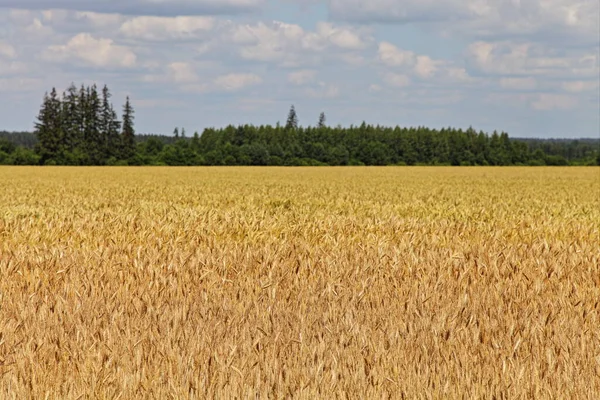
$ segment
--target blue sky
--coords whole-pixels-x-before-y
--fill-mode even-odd
[[[600,60],[599,3],[595,0],[357,0],[0,0],[0,129],[31,130],[44,93],[54,86],[63,91],[71,82],[106,84],[113,90],[113,101],[119,108],[128,94],[136,110],[136,131],[171,134],[176,125],[189,132],[226,124],[284,122],[291,104],[295,105],[302,125],[315,125],[321,111],[326,112],[328,124],[345,126],[366,121],[374,124],[473,127],[487,131],[503,130],[520,137],[600,137]]]

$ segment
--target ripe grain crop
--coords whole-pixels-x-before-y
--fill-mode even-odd
[[[7,167],[0,170],[0,399],[259,398],[497,398],[600,398],[600,168],[579,168],[133,168]]]

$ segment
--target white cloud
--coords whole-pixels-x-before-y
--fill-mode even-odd
[[[268,25],[262,22],[252,25],[246,24],[232,27],[228,36],[230,42],[239,46],[239,54],[243,59],[255,61],[275,63],[289,67],[298,67],[298,66],[318,63],[329,57],[346,57],[347,61],[359,62],[361,57],[347,53],[366,48],[372,40],[365,30],[353,30],[347,27],[337,27],[327,23],[318,23],[315,31],[307,31],[298,25],[274,21]]]
[[[574,93],[578,93],[588,91],[597,90],[599,86],[599,81],[597,80],[595,81],[575,81],[563,82],[562,87],[566,91]]]
[[[220,89],[227,91],[236,91],[244,88],[250,86],[256,85],[262,83],[262,78],[255,74],[249,73],[232,73],[224,75],[218,76],[214,81],[215,86]]]
[[[400,49],[396,46],[388,42],[380,42],[378,50],[378,59],[384,66],[400,69],[407,74],[413,74],[422,79],[429,79],[434,77],[434,75],[444,75],[448,76],[453,75],[457,77],[467,72],[451,65],[448,61],[434,59],[426,55],[419,55],[411,51]]]
[[[547,93],[543,93],[538,95],[536,99],[531,103],[532,107],[537,110],[567,110],[572,109],[576,107],[578,103],[576,98],[572,96],[560,94]]]
[[[132,15],[150,15],[165,16],[188,15],[202,15],[233,14],[254,11],[264,4],[266,0],[118,0],[53,0],[50,6],[47,0],[1,0],[2,7],[27,10],[46,10],[50,8],[58,9],[104,13],[114,13]]]
[[[438,66],[442,62],[431,59],[429,56],[418,56],[416,64],[414,68],[417,75],[423,78],[429,78],[438,70]]]
[[[544,34],[561,38],[574,37],[588,41],[598,42],[599,4],[597,0],[530,0],[524,1],[502,0],[371,0],[367,2],[360,0],[330,0],[329,7],[333,19],[368,23],[375,22],[391,23],[408,22],[434,24],[438,29],[460,33],[471,37],[516,35],[533,37]]]
[[[84,12],[59,9],[49,9],[41,11],[42,20],[51,25],[60,27],[66,25],[75,25],[80,28],[96,28],[113,27],[120,24],[124,18],[122,15],[113,13],[102,13],[83,11]],[[26,15],[36,15],[32,12],[26,12]]]
[[[158,41],[166,41],[184,39],[193,39],[198,37],[215,28],[215,19],[211,17],[176,17],[172,18],[162,17],[144,16],[134,18],[127,21],[121,26],[120,31],[125,36],[138,39]]]
[[[22,62],[11,60],[3,60],[0,56],[0,76],[18,76],[27,73],[29,69],[28,65]]]
[[[363,49],[367,46],[367,42],[358,34],[347,28],[334,27],[333,24],[324,22],[318,22],[316,31],[319,36],[327,40],[334,45],[343,49],[354,50],[359,50]]]
[[[469,46],[467,52],[467,57],[472,66],[481,71],[488,74],[511,75],[539,75],[548,77],[569,74],[588,76],[598,76],[599,69],[597,56],[593,54],[587,54],[578,58],[566,55],[557,55],[544,46],[528,42],[524,43],[515,43],[506,41],[498,42],[477,41]]]
[[[40,90],[41,83],[41,79],[27,78],[16,78],[18,79],[10,78],[0,78],[0,90],[3,92],[13,92],[22,93],[25,91],[31,91]]]
[[[115,44],[112,39],[101,38],[97,39],[91,35],[86,33],[82,33],[75,36],[64,45],[49,46],[42,56],[45,60],[67,62],[76,59],[80,60],[89,65],[108,68],[113,67],[124,67],[128,68],[133,67],[136,63],[136,54],[127,47]]]
[[[406,87],[410,85],[411,83],[411,79],[407,75],[394,73],[388,73],[384,75],[383,80],[388,84],[395,87]]]
[[[16,57],[17,53],[15,49],[11,44],[4,42],[0,40],[0,57],[8,58],[11,59]]]
[[[100,28],[105,27],[109,27],[117,25],[121,23],[124,18],[122,15],[113,13],[106,13],[84,12],[77,12],[75,15],[78,20],[82,21],[91,25],[91,26]]]
[[[340,92],[339,87],[333,84],[328,84],[324,82],[319,82],[317,88],[310,88],[306,89],[305,93],[310,97],[315,98],[330,99],[338,97]]]
[[[198,82],[199,78],[194,69],[189,63],[181,62],[175,62],[168,65],[168,74],[170,78],[173,82],[181,84],[184,83],[193,83]]]
[[[504,78],[500,79],[500,86],[507,89],[522,90],[531,90],[535,88],[537,84],[536,79],[531,77],[526,77],[522,78],[516,77],[510,78]]]
[[[288,74],[288,81],[296,85],[303,85],[312,82],[315,78],[318,72],[314,70],[298,70],[300,71],[295,71]]]
[[[394,45],[388,42],[380,42],[378,52],[379,60],[386,65],[394,67],[413,66],[415,62],[416,56],[412,51],[408,51],[399,49]]]

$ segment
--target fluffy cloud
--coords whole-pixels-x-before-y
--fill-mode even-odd
[[[390,85],[394,87],[406,87],[410,85],[411,83],[411,79],[407,75],[394,73],[386,73],[383,78],[384,81],[389,85]]]
[[[255,74],[249,73],[231,73],[224,75],[218,76],[214,81],[215,86],[226,91],[236,91],[244,88],[250,86],[256,85],[262,82],[262,78]]]
[[[306,95],[313,98],[328,99],[336,98],[340,93],[339,87],[334,84],[328,84],[324,82],[319,82],[317,86],[312,88],[309,88],[305,90]]]
[[[320,22],[317,26],[316,32],[320,39],[328,42],[340,48],[350,50],[359,50],[364,49],[368,45],[367,43],[368,39],[362,38],[359,33],[346,28],[335,27],[334,25],[330,23]]]
[[[589,80],[587,81],[573,81],[563,82],[562,88],[568,92],[577,93],[589,91],[593,91],[598,89],[600,85],[598,80]]]
[[[198,82],[199,78],[191,64],[183,62],[175,62],[168,65],[168,75],[171,81],[180,84],[193,83]]]
[[[544,76],[548,77],[570,75],[578,76],[597,77],[600,71],[597,54],[568,55],[563,54],[559,55],[544,46],[533,43],[517,43],[505,41],[501,42],[490,42],[478,41],[468,46],[467,56],[472,67],[486,74]]]
[[[551,38],[577,37],[582,40],[598,42],[597,30],[599,18],[599,4],[597,0],[530,0],[524,1],[502,0],[406,0],[401,2],[394,0],[371,0],[367,2],[359,0],[330,0],[330,15],[337,20],[370,23],[374,22],[391,23],[427,23],[436,25],[440,29],[456,32],[469,36],[500,36],[513,35],[528,36],[546,34]]]
[[[0,40],[0,57],[9,58],[15,58],[17,53],[15,49],[11,44],[4,42]]]
[[[79,60],[89,65],[97,67],[123,67],[128,68],[133,67],[136,63],[136,54],[127,47],[115,44],[113,40],[104,38],[95,39],[92,35],[86,33],[82,33],[73,37],[64,45],[49,46],[43,54],[43,58],[50,61],[69,61],[74,59]]]
[[[432,58],[426,55],[419,55],[411,51],[403,50],[388,42],[383,42],[379,44],[378,53],[378,59],[385,66],[403,70],[407,73],[413,74],[422,79],[427,79],[431,78],[435,75],[444,75],[448,77],[458,76],[461,74],[466,74],[466,71],[453,67],[448,61],[438,60]]]
[[[247,24],[233,27],[228,35],[231,43],[240,46],[239,55],[247,60],[278,63],[285,66],[296,66],[315,63],[315,55],[319,54],[322,61],[325,54],[334,52],[338,54],[349,51],[365,48],[371,40],[366,31],[360,30],[354,31],[346,27],[337,27],[327,23],[318,23],[315,31],[307,31],[298,25],[274,21],[268,25],[262,22],[252,25]]]
[[[388,42],[383,42],[379,44],[378,56],[381,62],[388,66],[397,67],[411,67],[415,64],[416,55],[412,51],[408,51],[402,50],[398,48],[394,45]]]
[[[104,13],[115,13],[129,15],[151,15],[164,16],[187,15],[228,14],[254,11],[264,4],[266,0],[118,0],[53,0],[50,6],[47,0],[0,0],[0,7],[30,10],[46,10],[50,8],[66,10],[85,11]]]
[[[210,17],[176,17],[172,18],[148,16],[143,16],[127,20],[120,28],[120,32],[127,37],[144,40],[161,41],[167,41],[187,39],[195,39],[213,29],[215,25],[215,19]]]
[[[529,77],[522,78],[516,77],[510,78],[502,78],[500,81],[500,86],[504,88],[516,90],[531,90],[535,88],[537,83],[535,78]]]
[[[303,85],[312,82],[315,78],[318,72],[314,70],[298,70],[300,71],[295,71],[288,74],[288,81],[296,85]]]
[[[578,103],[576,98],[572,96],[568,95],[547,93],[543,93],[538,95],[536,99],[531,104],[534,109],[539,110],[567,110],[572,109],[576,107]]]

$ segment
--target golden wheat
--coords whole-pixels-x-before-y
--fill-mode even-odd
[[[600,398],[600,168],[0,168],[0,397],[4,399],[47,398],[307,398]]]

